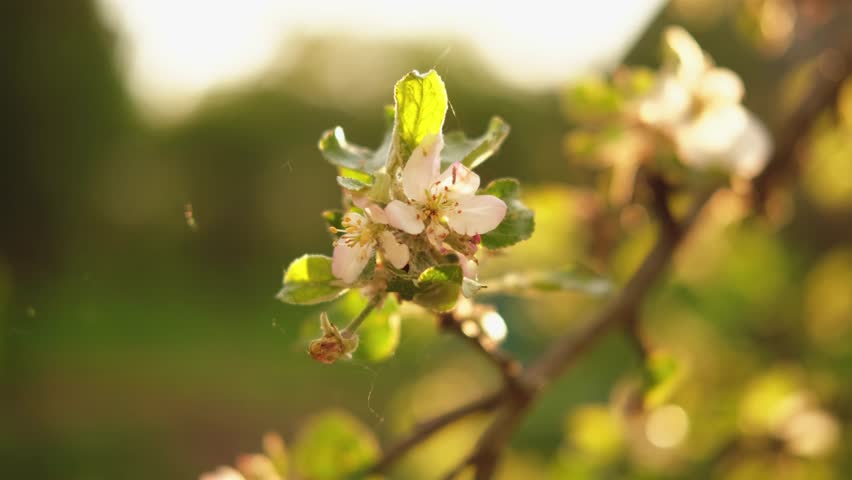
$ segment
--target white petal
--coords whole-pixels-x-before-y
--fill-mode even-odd
[[[396,268],[401,269],[409,262],[409,251],[408,246],[399,242],[391,232],[387,231],[383,231],[379,236],[379,242],[385,257]]]
[[[414,207],[398,200],[392,200],[385,208],[385,212],[389,224],[394,227],[407,233],[415,235],[423,231],[424,227],[424,223],[420,217],[419,211]]]
[[[431,222],[429,226],[426,229],[427,238],[434,247],[443,253],[445,249],[443,245],[446,238],[449,233],[448,229],[442,225],[436,222]]]
[[[440,167],[440,153],[443,147],[443,138],[441,134],[427,136],[413,152],[404,167],[402,177],[403,189],[407,197],[415,202],[422,203],[426,200],[426,191],[438,176]]]
[[[457,254],[459,258],[459,263],[461,267],[464,277],[474,280],[478,280],[478,269],[479,265],[474,256],[468,257],[458,253]]]
[[[506,204],[499,198],[489,195],[480,195],[471,197],[460,199],[456,208],[447,214],[449,226],[457,233],[470,236],[489,232],[498,226],[505,216],[507,208]]]
[[[458,162],[456,162],[445,170],[438,179],[434,185],[432,192],[438,193],[445,191],[455,198],[470,196],[474,195],[478,189],[480,184],[480,177],[470,169]]]
[[[696,88],[695,93],[705,104],[733,104],[741,102],[744,93],[744,86],[742,81],[738,75],[729,69],[723,68],[712,68],[705,73],[701,78]]]
[[[691,94],[685,85],[678,80],[674,75],[663,73],[657,77],[656,82],[651,92],[638,103],[638,116],[645,123],[656,127],[667,128],[673,127],[684,120],[687,116],[690,110],[692,102]]]
[[[668,28],[664,33],[664,44],[674,56],[677,66],[677,73],[680,80],[691,86],[695,84],[708,67],[708,63],[707,58],[700,46],[688,32],[681,27],[674,26]]]
[[[748,111],[748,122],[744,130],[732,147],[730,154],[731,167],[736,174],[749,180],[759,174],[765,167],[768,162],[773,149],[771,136],[763,123]]]
[[[356,244],[353,248],[341,242],[334,249],[333,253],[332,270],[333,275],[348,284],[354,283],[358,278],[373,254],[373,244],[364,245]]]
[[[352,196],[352,203],[366,212],[368,218],[374,223],[385,224],[388,223],[383,209],[378,205],[372,202],[365,196],[358,195],[356,196]]]
[[[698,169],[716,165],[746,178],[751,178],[762,170],[768,160],[772,147],[770,137],[764,126],[749,112],[739,104],[707,109],[693,122],[678,130],[674,136],[683,162]]]

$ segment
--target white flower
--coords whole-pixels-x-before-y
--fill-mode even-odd
[[[645,124],[659,129],[672,137],[682,161],[688,165],[699,169],[717,165],[745,178],[752,178],[764,168],[771,154],[772,144],[768,131],[759,120],[740,104],[744,94],[744,86],[738,75],[729,69],[717,67],[690,35],[681,27],[671,27],[664,33],[664,43],[674,59],[663,67],[651,92],[637,104],[637,112],[640,120]]]
[[[385,208],[389,224],[410,234],[417,235],[425,230],[430,243],[443,250],[443,242],[449,232],[446,226],[461,235],[473,236],[491,231],[498,226],[505,216],[507,207],[501,199],[491,195],[476,195],[480,182],[479,176],[458,162],[453,164],[440,174],[440,153],[443,146],[442,135],[426,137],[412,154],[405,166],[402,175],[403,191],[410,202],[392,201]]]
[[[392,232],[386,228],[388,218],[383,209],[374,204],[356,200],[356,204],[363,209],[365,215],[353,212],[346,213],[343,218],[342,223],[344,234],[336,240],[333,254],[332,269],[333,275],[348,284],[354,283],[358,278],[377,248],[388,261],[396,268],[402,268],[409,262],[409,248],[404,244],[400,243]]]

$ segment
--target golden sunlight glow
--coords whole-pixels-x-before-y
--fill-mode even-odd
[[[550,87],[564,83],[568,78],[593,69],[614,65],[663,3],[659,0],[605,0],[581,3],[571,9],[562,3],[537,0],[522,2],[458,2],[450,0],[433,0],[428,8],[406,7],[392,0],[301,2],[270,0],[225,0],[213,2],[202,0],[100,0],[104,16],[120,33],[124,46],[122,54],[132,90],[147,109],[168,113],[189,108],[211,88],[251,78],[288,55],[288,38],[298,35],[348,35],[384,39],[420,39],[440,48],[447,48],[458,42],[475,46],[486,62],[505,78],[522,87]]]

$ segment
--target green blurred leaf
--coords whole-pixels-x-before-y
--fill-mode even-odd
[[[284,275],[283,286],[282,290],[278,293],[277,298],[286,303],[297,304],[314,304],[334,300],[348,289],[339,285],[339,280],[334,277],[331,270],[332,258],[321,255],[303,255],[289,265]]]
[[[498,227],[491,231],[482,235],[482,246],[493,249],[507,247],[529,238],[535,229],[534,213],[520,201],[520,183],[514,179],[506,178],[493,181],[480,193],[497,196],[506,203],[508,209],[505,217]]]
[[[651,409],[659,406],[668,401],[680,383],[682,376],[682,369],[676,359],[664,351],[656,351],[651,353],[644,366],[643,385],[643,403],[646,409]]]
[[[367,190],[371,188],[371,185],[360,180],[353,178],[342,176],[337,176],[337,183],[342,187],[347,190],[358,192],[362,192]]]
[[[605,296],[612,292],[614,286],[611,281],[592,272],[585,270],[567,268],[553,271],[534,271],[519,273],[509,273],[488,283],[495,291],[521,293],[534,291],[541,292],[575,291],[597,296]]]
[[[472,169],[481,164],[491,156],[496,153],[510,132],[510,126],[500,117],[492,117],[486,131],[482,136],[470,140],[460,130],[446,134],[444,138],[445,146],[442,152],[441,164],[445,167],[455,162],[459,162]]]
[[[300,478],[315,480],[336,480],[348,477],[367,468],[379,457],[380,451],[377,440],[372,432],[357,419],[349,414],[341,411],[331,411],[312,418],[301,429],[293,448],[293,459]]]
[[[623,101],[621,94],[612,84],[603,78],[591,77],[580,81],[569,88],[563,97],[563,108],[566,116],[571,120],[578,123],[593,122],[599,122],[615,115],[620,112]]]
[[[374,362],[385,360],[394,354],[399,343],[400,333],[400,318],[397,312],[399,304],[393,296],[387,296],[381,308],[374,309],[358,329],[359,343],[358,347],[353,354],[355,359]],[[353,318],[365,308],[368,302],[359,292],[351,291],[337,304],[337,308],[333,316],[340,318]]]
[[[433,69],[424,74],[414,71],[409,73],[398,82],[395,87],[395,104],[396,108],[395,125],[395,144],[402,165],[406,162],[413,151],[427,135],[437,134],[441,132],[448,105],[446,88],[440,76]]]
[[[458,264],[450,264],[431,267],[423,272],[417,280],[417,292],[413,297],[414,302],[420,305],[436,311],[448,311],[454,307],[458,299],[461,288],[463,276],[461,268]]]
[[[322,154],[330,163],[339,167],[366,172],[371,172],[381,167],[383,164],[377,164],[377,159],[375,153],[368,148],[348,143],[342,128],[338,126],[323,133],[319,141],[318,147]]]

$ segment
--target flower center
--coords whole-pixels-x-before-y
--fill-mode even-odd
[[[346,245],[352,247],[359,245],[366,245],[374,242],[375,229],[372,223],[367,221],[361,216],[355,216],[347,214],[343,218],[341,222],[344,234],[336,241],[342,242]],[[339,232],[342,230],[334,229],[334,233]]]

